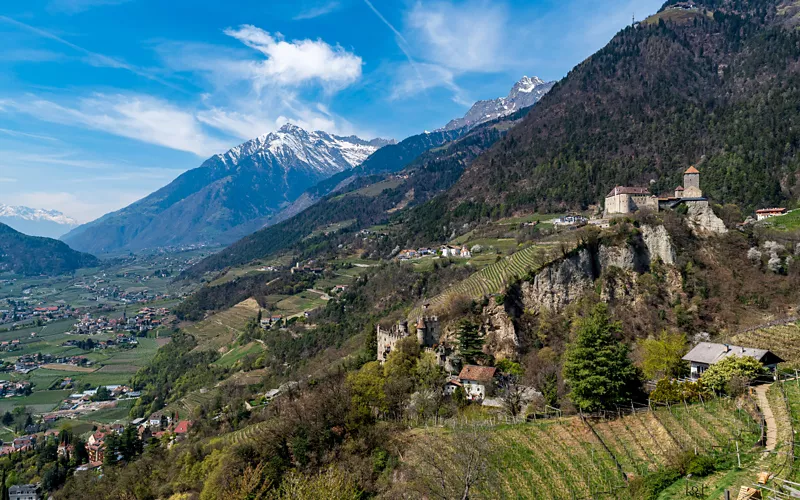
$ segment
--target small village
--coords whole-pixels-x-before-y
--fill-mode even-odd
[[[144,307],[133,316],[129,317],[125,311],[121,318],[110,318],[107,316],[102,316],[94,317],[90,314],[86,314],[74,325],[72,333],[80,335],[92,335],[100,333],[127,332],[139,334],[145,334],[150,331],[161,326],[166,318],[169,314],[169,310],[165,308],[156,308]]]

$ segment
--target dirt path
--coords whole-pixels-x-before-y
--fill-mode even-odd
[[[766,428],[767,441],[766,441],[765,452],[773,452],[776,446],[778,434],[777,427],[774,415],[767,396],[767,392],[772,385],[773,384],[765,385],[758,385],[755,390],[757,395],[758,404],[764,416]]]

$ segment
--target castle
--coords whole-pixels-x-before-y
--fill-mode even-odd
[[[385,362],[389,354],[395,346],[397,342],[411,335],[407,322],[400,322],[387,329],[383,329],[379,324],[377,327],[377,358],[380,363]],[[418,342],[423,347],[430,348],[438,344],[440,334],[439,321],[436,316],[426,317],[423,316],[418,319],[415,330]]]
[[[617,186],[605,197],[605,215],[624,215],[644,209],[655,211],[672,208],[684,202],[706,201],[700,188],[700,172],[693,166],[684,172],[684,180],[683,185],[676,188],[673,196],[666,196],[658,197],[651,194],[647,187],[637,187]]]

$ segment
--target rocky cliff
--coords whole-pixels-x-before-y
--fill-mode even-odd
[[[531,279],[518,284],[518,290],[513,297],[507,295],[503,305],[492,301],[483,309],[483,327],[485,334],[485,351],[499,359],[514,357],[521,342],[515,321],[522,312],[537,315],[543,312],[560,313],[573,303],[590,293],[597,291],[603,300],[613,304],[631,306],[640,301],[644,295],[639,288],[638,276],[651,270],[651,266],[657,262],[665,267],[667,288],[680,289],[680,274],[672,267],[676,261],[676,252],[667,230],[662,226],[645,226],[623,243],[602,242],[596,245],[587,245],[545,267]]]

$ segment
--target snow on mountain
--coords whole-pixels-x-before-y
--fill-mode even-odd
[[[73,228],[79,225],[78,221],[56,210],[49,210],[19,206],[11,206],[0,203],[0,222],[4,223],[16,230],[29,235],[56,238],[64,234]]]
[[[295,125],[287,123],[277,131],[263,135],[236,147],[223,154],[215,155],[210,161],[216,160],[227,166],[239,165],[243,158],[266,159],[271,156],[286,169],[308,169],[327,176],[358,166],[380,147],[395,142],[383,139],[366,141],[355,136],[341,137],[321,131],[309,132]]]
[[[546,82],[537,77],[524,77],[514,85],[508,96],[490,100],[482,100],[474,104],[464,117],[450,121],[442,130],[455,130],[466,126],[473,127],[485,122],[509,115],[521,109],[531,106],[537,102],[554,86],[555,82]]]
[[[342,137],[320,131],[310,132],[291,124],[286,124],[277,131],[263,135],[210,158],[199,167],[186,172],[164,187],[127,207],[70,231],[61,239],[74,248],[98,254],[126,250],[138,251],[143,249],[200,243],[229,244],[257,229],[282,209],[290,205],[308,189],[336,174],[360,165],[370,155],[389,142],[382,139],[367,141],[354,136]]]

